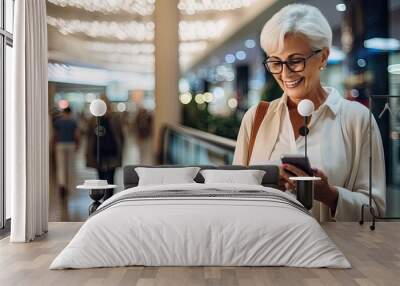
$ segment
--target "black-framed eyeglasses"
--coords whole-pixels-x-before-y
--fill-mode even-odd
[[[267,58],[264,62],[264,64],[268,71],[273,74],[278,74],[282,73],[283,68],[284,63],[288,69],[292,72],[299,72],[304,71],[304,70],[306,66],[306,61],[315,55],[322,51],[322,49],[321,49],[314,51],[307,57],[294,56],[294,57],[284,61],[273,59]]]

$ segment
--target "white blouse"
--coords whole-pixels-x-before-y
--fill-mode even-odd
[[[355,221],[360,219],[361,209],[362,204],[368,203],[369,165],[369,110],[361,104],[343,99],[334,88],[325,88],[328,96],[324,103],[313,113],[309,125],[309,133],[307,138],[308,154],[312,166],[320,169],[326,173],[329,184],[337,187],[339,194],[337,207],[334,219],[340,221]],[[294,134],[287,107],[287,95],[283,94],[281,98],[271,102],[266,115],[259,129],[250,160],[250,165],[263,164],[280,164],[280,158],[282,154],[304,154],[304,136],[299,136],[296,141]],[[373,203],[380,215],[384,215],[386,187],[384,158],[381,137],[375,119],[373,119],[372,147],[373,161],[372,183]],[[254,105],[244,115],[237,140],[233,164],[246,165],[249,138],[256,109]],[[317,219],[324,221],[332,219],[328,207],[321,203],[314,201],[312,212]]]

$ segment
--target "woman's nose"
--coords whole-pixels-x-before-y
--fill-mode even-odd
[[[288,67],[286,64],[283,64],[282,71],[282,77],[283,79],[287,78],[287,76],[291,75],[293,73]]]

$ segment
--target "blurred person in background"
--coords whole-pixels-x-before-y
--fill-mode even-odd
[[[100,137],[99,135],[100,148],[99,153],[100,159],[98,165],[97,158],[97,147],[96,124],[96,118],[91,118],[88,123],[87,134],[86,157],[86,162],[88,167],[96,168],[98,173],[98,178],[102,180],[107,180],[108,184],[114,184],[114,176],[116,168],[122,166],[122,155],[124,139],[120,117],[113,113],[110,102],[106,96],[103,94],[100,98],[107,104],[107,113],[102,117],[100,117]],[[113,190],[108,188],[103,199],[105,200],[113,195]]]
[[[67,191],[73,189],[75,185],[75,176],[74,171],[75,153],[79,148],[80,138],[80,134],[76,120],[72,116],[72,111],[70,107],[63,109],[60,117],[56,118],[53,123],[53,138],[55,153],[57,176],[57,184],[62,198],[64,198],[67,193]]]
[[[135,132],[140,154],[140,160],[142,164],[152,164],[153,162],[152,158],[151,143],[152,128],[153,122],[153,114],[143,107],[139,106],[137,113],[134,120],[134,132]]]
[[[152,118],[152,114],[144,108],[140,107],[135,118],[135,126],[136,132],[139,138],[141,139],[145,139],[149,137],[151,135],[152,131],[152,123],[153,119]]]

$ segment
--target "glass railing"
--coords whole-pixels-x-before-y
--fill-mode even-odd
[[[161,164],[181,165],[202,164],[223,165],[227,165],[232,163],[235,146],[236,141],[187,127],[167,125],[164,129],[162,135],[162,142]]]

